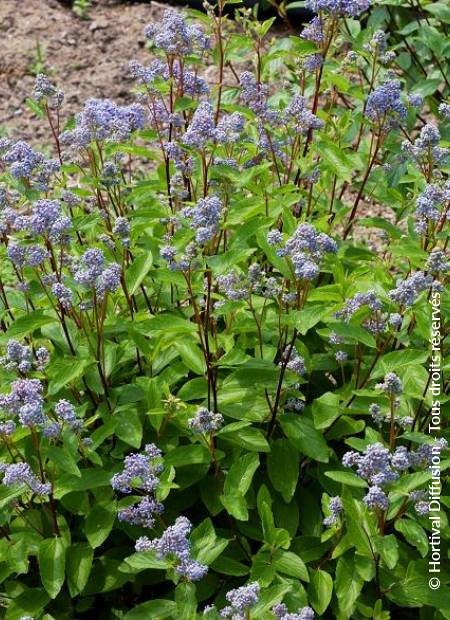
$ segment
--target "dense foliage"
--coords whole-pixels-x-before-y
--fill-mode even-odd
[[[28,103],[49,127],[52,142],[43,153],[23,141],[0,138],[0,330],[1,361],[0,568],[2,616],[7,620],[63,618],[308,620],[312,618],[449,619],[447,489],[444,483],[439,510],[430,511],[428,488],[448,468],[445,422],[449,414],[446,339],[449,333],[450,299],[445,287],[450,197],[450,105],[445,102],[445,80],[437,69],[433,90],[405,74],[405,60],[389,48],[385,7],[366,0],[308,0],[307,6],[318,14],[299,36],[269,37],[271,22],[257,23],[244,11],[235,24],[222,16],[222,5],[191,22],[170,9],[162,21],[145,28],[153,57],[146,66],[131,62],[137,102],[123,107],[108,100],[89,99],[74,119],[64,119],[64,94],[41,74]],[[441,587],[429,588],[429,538],[440,532]]]

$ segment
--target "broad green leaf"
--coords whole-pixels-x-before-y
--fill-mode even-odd
[[[25,588],[19,595],[10,601],[5,612],[5,620],[19,620],[24,616],[31,616],[39,617],[40,612],[42,611],[49,601],[49,597],[45,590],[40,588]]]
[[[177,605],[177,617],[181,620],[194,620],[195,616],[195,611],[197,606],[196,595],[195,597],[196,588],[193,583],[180,582],[175,589],[175,601]]]
[[[211,565],[214,570],[219,573],[226,575],[234,576],[238,577],[247,575],[249,573],[249,569],[246,565],[241,562],[235,560],[223,554],[215,560]]]
[[[107,507],[98,505],[93,507],[87,516],[85,522],[85,526],[86,536],[90,544],[94,548],[99,547],[108,537],[111,531],[115,518],[115,513],[114,504]]]
[[[333,588],[333,580],[330,574],[323,570],[318,569],[316,570],[312,570],[310,574],[310,583],[308,589],[308,594],[310,603],[318,615],[321,616],[328,607],[331,600]]]
[[[355,603],[358,599],[364,583],[355,570],[353,559],[349,556],[342,556],[338,560],[336,568],[335,587],[336,596],[338,600],[340,610],[345,613],[347,617],[351,617],[351,613]],[[348,578],[351,574],[351,579]]]
[[[190,537],[190,541],[192,546],[192,554],[194,558],[201,563],[209,565],[218,557],[227,546],[229,541],[225,539],[217,537],[211,520],[209,518],[204,520],[201,524],[194,529]]]
[[[329,471],[324,473],[326,476],[335,481],[341,483],[345,485],[354,487],[363,488],[367,487],[367,483],[362,478],[351,472],[339,471]]]
[[[86,543],[76,543],[68,548],[66,554],[66,572],[69,591],[72,598],[82,592],[88,581],[92,566],[93,558],[93,549]]]
[[[231,467],[226,477],[224,485],[224,492],[221,501],[228,512],[238,520],[248,520],[248,511],[245,496],[250,487],[253,476],[259,465],[259,455],[253,452],[244,455],[237,460]]]
[[[180,467],[198,464],[209,463],[211,460],[211,454],[205,446],[197,444],[191,444],[189,445],[180,446],[172,450],[165,456],[164,461],[166,466]]]
[[[81,478],[81,473],[73,457],[67,449],[62,448],[55,446],[51,446],[48,451],[47,455],[51,462],[56,465],[61,472],[65,472],[76,476]]]
[[[162,620],[174,618],[176,616],[177,608],[177,604],[173,601],[161,599],[154,599],[138,605],[131,610],[124,616],[124,620],[149,620],[150,618],[153,620]]]
[[[137,449],[141,447],[143,431],[141,418],[136,410],[128,408],[115,414],[114,417],[116,420],[116,435],[127,444]]]
[[[273,556],[273,564],[278,573],[279,572],[298,579],[308,582],[309,580],[309,575],[306,566],[301,558],[296,554],[290,551],[286,551],[281,549],[278,549]]]
[[[400,351],[393,351],[382,356],[377,363],[371,375],[372,378],[382,377],[389,372],[397,372],[404,369],[409,366],[413,366],[425,363],[429,356],[429,352],[425,350],[409,349],[404,349]]]
[[[153,257],[151,252],[147,249],[146,253],[135,258],[126,273],[126,281],[129,295],[134,295],[148,273],[153,263]]]
[[[262,431],[259,429],[251,427],[247,427],[235,432],[227,432],[224,428],[220,434],[220,438],[236,445],[255,452],[270,452],[270,447]]]
[[[267,466],[269,478],[275,489],[280,492],[286,504],[290,502],[296,490],[299,473],[299,455],[297,449],[286,439],[274,440],[271,444],[271,451],[268,455],[267,460]]]
[[[182,342],[181,341],[173,343],[181,358],[188,369],[199,375],[203,375],[206,371],[206,364],[202,353],[199,347],[194,342]]]
[[[408,543],[418,549],[422,557],[426,557],[428,549],[428,538],[424,529],[417,523],[411,519],[407,518],[403,518],[395,521],[395,529],[402,534]]]
[[[342,148],[330,141],[322,140],[319,145],[320,153],[322,157],[330,167],[333,172],[337,175],[339,179],[345,179],[350,180],[354,170],[354,165],[351,159],[347,156]]]
[[[314,427],[312,420],[293,414],[284,414],[280,416],[280,423],[284,432],[294,447],[298,449],[303,454],[315,460],[322,462],[328,462],[329,458],[329,449],[322,434],[317,431]]]
[[[394,534],[391,534],[380,537],[377,548],[384,562],[389,569],[394,569],[397,564],[399,557],[399,547],[397,539]]]
[[[170,565],[170,561],[162,559],[157,559],[155,551],[144,551],[135,553],[125,558],[123,563],[119,566],[119,570],[126,573],[131,572],[137,573],[149,569],[166,570]]]
[[[42,311],[34,311],[17,318],[9,328],[4,335],[0,336],[0,342],[7,342],[9,339],[14,338],[19,339],[31,334],[38,329],[56,321],[56,317],[48,316]]]
[[[337,394],[331,392],[327,392],[315,399],[312,406],[314,425],[316,429],[325,429],[329,427],[334,420],[338,417],[340,412],[339,409],[340,399]]]
[[[49,595],[54,600],[60,591],[65,579],[65,555],[66,551],[63,540],[58,536],[53,538],[44,540],[39,544],[38,555],[39,571],[42,584]]]
[[[89,361],[84,359],[66,357],[63,359],[59,359],[49,365],[47,371],[50,378],[48,391],[49,395],[57,394],[60,390],[66,387],[71,383],[77,381],[82,375],[85,368],[89,363]]]

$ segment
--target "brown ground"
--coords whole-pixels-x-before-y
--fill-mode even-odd
[[[10,136],[37,143],[46,142],[48,128],[37,120],[25,104],[25,100],[32,92],[35,72],[40,71],[47,73],[65,93],[66,97],[63,113],[66,118],[81,108],[85,99],[90,96],[110,98],[118,102],[130,100],[128,92],[133,83],[127,76],[127,63],[133,59],[148,61],[149,55],[144,48],[145,40],[142,30],[147,23],[159,19],[166,5],[155,2],[148,4],[122,3],[112,0],[92,0],[90,13],[91,19],[87,21],[77,18],[72,11],[55,0],[0,0],[0,135],[7,132]],[[37,57],[40,47],[42,60]]]
[[[118,102],[132,101],[129,91],[133,83],[127,75],[128,62],[134,58],[147,63],[151,57],[145,49],[144,26],[148,23],[160,19],[167,4],[155,2],[147,3],[124,3],[119,0],[92,0],[88,20],[79,19],[69,7],[63,5],[56,0],[0,0],[0,136],[6,134],[16,139],[22,139],[41,146],[49,143],[49,131],[47,124],[37,119],[24,102],[32,92],[36,72],[45,72],[65,93],[65,103],[63,109],[63,118],[67,119],[81,108],[88,97],[110,98]],[[377,205],[362,201],[358,215],[381,215],[391,220],[393,215]],[[367,230],[355,227],[354,233],[359,237],[374,240]],[[205,76],[213,82],[215,77],[207,70]],[[230,83],[235,80],[230,73]]]

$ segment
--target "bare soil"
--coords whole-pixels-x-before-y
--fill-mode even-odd
[[[110,98],[120,103],[133,100],[129,93],[132,83],[127,74],[128,62],[133,59],[148,61],[149,55],[145,48],[144,27],[147,23],[159,20],[167,5],[156,3],[122,3],[112,0],[92,0],[88,20],[79,19],[71,9],[55,0],[0,0],[0,134],[6,134],[38,144],[47,142],[48,127],[33,116],[24,101],[32,92],[35,73],[42,71],[65,92],[64,118],[80,110],[87,97]]]

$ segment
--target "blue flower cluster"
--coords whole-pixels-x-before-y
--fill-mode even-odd
[[[190,581],[197,581],[203,578],[208,570],[207,566],[201,564],[191,557],[191,545],[188,536],[193,526],[186,517],[181,516],[176,519],[174,525],[168,527],[163,533],[160,538],[150,540],[146,537],[139,538],[136,543],[136,551],[138,552],[154,550],[158,559],[166,559],[175,562],[175,571],[181,577]]]
[[[397,125],[402,120],[406,118],[407,113],[407,109],[401,99],[401,85],[399,81],[395,80],[389,80],[379,86],[370,93],[367,99],[365,113],[370,120],[378,124],[379,128],[384,130],[389,129]]]
[[[337,253],[337,244],[333,239],[324,233],[318,233],[314,226],[304,223],[299,225],[291,237],[287,240],[285,244],[276,251],[279,256],[289,257],[294,267],[295,275],[299,278],[306,280],[312,280],[316,278],[320,270],[320,263],[325,253]],[[267,236],[268,245],[281,245],[282,241],[281,233],[276,230],[270,230]]]
[[[182,212],[183,216],[190,220],[190,226],[195,232],[195,238],[197,243],[202,245],[212,239],[218,230],[223,210],[223,204],[219,197],[213,195],[200,199],[194,207],[185,207]]]
[[[8,425],[2,430],[8,429],[8,434],[12,434],[16,428],[13,418],[17,417],[22,427],[41,430],[45,436],[55,438],[60,437],[64,425],[76,433],[82,429],[82,422],[77,417],[73,407],[67,400],[61,400],[56,404],[53,417],[49,417],[44,411],[43,385],[39,379],[19,379],[11,383],[11,389],[9,393],[0,395],[0,409],[3,415],[8,418]],[[42,352],[41,357],[48,359],[47,355]]]
[[[388,292],[388,294],[391,300],[405,307],[409,307],[413,305],[420,293],[430,288],[433,284],[433,277],[429,275],[425,275],[422,271],[418,271],[413,273],[404,280],[401,279],[397,280],[396,287]]]
[[[329,505],[330,516],[326,517],[323,521],[323,524],[327,527],[334,526],[338,523],[340,516],[343,511],[343,506],[342,501],[339,496],[335,496],[330,498]]]
[[[236,301],[249,298],[251,293],[261,296],[265,298],[276,297],[281,294],[282,288],[276,277],[267,275],[261,268],[259,264],[255,263],[249,266],[247,277],[243,274],[238,274],[235,270],[217,277],[218,290],[228,299],[232,301]],[[220,307],[221,302],[217,302],[215,307]]]
[[[159,475],[163,469],[161,451],[153,444],[146,444],[143,454],[131,453],[124,458],[124,466],[122,472],[115,474],[111,480],[111,485],[114,490],[125,494],[129,494],[134,491],[144,492],[145,496],[136,504],[121,509],[118,513],[119,520],[143,527],[152,528],[155,521],[154,515],[162,514],[164,510],[163,504],[156,499],[155,492],[159,484]]]
[[[260,587],[259,583],[255,581],[230,591],[226,595],[226,600],[230,604],[221,610],[220,615],[223,618],[227,618],[231,619],[238,618],[246,618],[250,609],[255,606],[258,601],[260,592]]]
[[[278,366],[282,367],[284,365],[289,370],[299,376],[306,375],[307,371],[304,358],[299,355],[295,347],[288,347],[284,351],[281,359]]]
[[[40,103],[50,103],[52,107],[60,108],[64,100],[64,93],[53,85],[45,74],[39,74],[36,76],[33,93],[33,98]]]
[[[384,422],[389,423],[391,422],[391,413],[389,412],[385,414],[382,413],[381,408],[377,403],[372,403],[369,407],[369,412],[372,418],[376,423],[380,425]],[[414,421],[412,417],[407,415],[405,416],[394,415],[394,421],[400,428],[405,429],[412,426]],[[393,403],[395,408],[399,404],[397,399],[394,399]]]
[[[345,322],[349,322],[352,317],[361,307],[366,306],[373,312],[381,310],[383,306],[381,302],[378,298],[375,291],[371,290],[364,293],[357,293],[346,301],[343,308],[335,313],[336,318],[344,320]]]
[[[148,66],[144,66],[136,61],[130,62],[129,67],[130,74],[132,78],[137,80],[140,84],[144,85],[149,94],[154,95],[158,94],[157,86],[160,81],[166,82],[170,79],[174,81],[175,86],[189,96],[202,95],[207,94],[209,91],[206,81],[195,73],[185,68],[183,63],[177,59],[170,68],[167,64],[159,60],[155,60]]]
[[[92,98],[87,100],[84,109],[75,116],[76,125],[74,129],[64,132],[60,138],[62,143],[77,149],[85,149],[94,141],[115,143],[128,139],[133,131],[144,128],[145,120],[144,107],[139,104],[133,104],[126,106],[120,106],[109,100],[103,100]]]
[[[381,389],[390,396],[397,396],[403,392],[403,388],[402,383],[399,377],[393,372],[388,372],[385,376],[383,382],[376,385],[376,389]]]
[[[324,122],[306,108],[306,101],[304,97],[300,95],[294,95],[291,101],[284,111],[283,118],[284,122],[297,133],[305,135],[311,130],[316,129],[320,129],[324,126]],[[309,56],[309,67],[307,70],[314,70],[322,65],[322,57],[317,54]]]
[[[428,224],[433,224],[439,222],[444,212],[449,220],[448,209],[443,209],[450,199],[450,184],[447,180],[442,186],[437,184],[427,184],[423,192],[418,197],[416,201],[415,217],[417,221],[416,224],[416,231],[420,234],[425,234],[428,229]]]
[[[356,17],[361,13],[367,10],[371,4],[371,0],[306,0],[305,7],[316,13],[322,13],[329,14],[335,17]]]
[[[441,138],[440,132],[437,126],[431,123],[429,123],[423,126],[418,137],[413,142],[405,141],[402,144],[402,151],[406,157],[409,157],[423,169],[430,168],[429,172],[433,173],[436,165],[444,163],[450,154],[450,148],[438,146]]]
[[[20,141],[13,143],[9,140],[5,138],[0,138],[0,160],[9,165],[10,172],[13,178],[24,181],[42,191],[47,191],[50,178],[59,171],[60,167],[59,162],[53,159],[48,159],[41,153],[34,151],[30,145],[24,141]]]
[[[114,292],[119,288],[121,281],[121,267],[116,263],[105,264],[105,256],[101,250],[92,248],[88,250],[81,256],[79,268],[74,272],[74,277],[77,282],[94,291],[99,299],[103,299],[108,292]]]
[[[383,487],[397,480],[401,473],[405,472],[412,467],[423,467],[432,463],[433,455],[447,448],[447,442],[443,439],[436,439],[434,444],[421,444],[417,450],[410,450],[405,446],[398,447],[392,452],[380,443],[369,444],[363,454],[351,451],[344,454],[342,462],[345,467],[356,467],[356,473],[370,484],[369,489],[363,500],[370,509],[388,510],[389,500],[386,492]]]
[[[215,127],[213,107],[209,101],[201,101],[195,111],[188,128],[182,139],[183,144],[190,147],[199,148],[204,148],[208,142],[214,142],[220,144],[226,144],[235,142],[239,139],[244,127],[244,120],[242,115],[237,112],[229,115],[224,115]]]
[[[272,612],[275,616],[277,620],[314,620],[315,615],[313,609],[308,606],[298,609],[296,613],[289,612],[287,607],[284,603],[279,603],[272,608]]]
[[[40,480],[33,472],[29,464],[22,462],[13,464],[0,463],[0,474],[3,474],[2,483],[8,487],[20,485],[20,486],[25,485],[33,493],[39,496],[49,495],[52,490],[51,484]]]
[[[210,45],[209,39],[198,25],[191,25],[187,23],[182,14],[172,9],[168,9],[164,13],[163,17],[160,23],[149,24],[145,29],[145,36],[156,48],[170,55],[186,56],[196,51],[204,51],[209,49]]]
[[[188,420],[188,426],[191,431],[196,434],[208,434],[217,432],[222,426],[224,421],[223,416],[219,413],[210,412],[206,407],[202,407],[197,411],[196,415]]]
[[[322,43],[324,40],[324,21],[321,17],[316,16],[307,24],[300,34],[301,38],[319,43]]]

